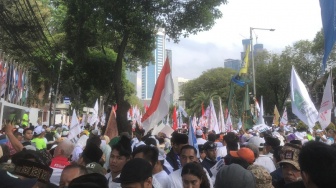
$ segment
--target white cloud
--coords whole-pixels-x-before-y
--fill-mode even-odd
[[[311,40],[315,37],[315,34],[322,28],[319,1],[305,0],[271,0],[259,0],[255,1],[241,0],[234,0],[221,7],[223,14],[223,18],[219,19],[214,27],[209,31],[200,33],[181,40],[178,44],[168,42],[166,48],[172,49],[173,55],[173,77],[177,76],[192,79],[198,77],[202,72],[211,68],[222,67],[224,60],[228,58],[239,59],[242,48],[241,40],[250,37],[250,27],[261,28],[272,28],[277,29],[273,32],[257,30],[253,31],[254,43],[257,35],[258,37],[258,43],[262,43],[266,49],[275,52],[281,52],[285,46],[291,45],[297,41],[306,39]]]

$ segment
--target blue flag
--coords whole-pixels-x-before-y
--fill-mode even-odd
[[[336,36],[336,0],[320,0],[321,14],[323,28],[324,36],[324,54],[322,68],[322,72],[324,72],[326,67],[326,63],[330,53],[332,49],[335,42]]]
[[[192,118],[190,118],[189,128],[188,137],[188,144],[194,147],[197,151],[197,157],[199,158],[200,156],[197,142],[194,130],[192,124]]]

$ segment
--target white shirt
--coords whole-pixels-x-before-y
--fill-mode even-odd
[[[261,155],[255,160],[254,164],[257,165],[264,166],[262,167],[266,168],[269,173],[274,172],[272,171],[276,170],[276,168],[273,161],[272,160],[269,156],[265,155]]]
[[[197,139],[197,144],[200,145],[204,145],[207,141],[205,139],[201,138],[197,138],[196,141]]]
[[[170,185],[169,188],[182,188],[183,186],[181,173],[182,171],[182,169],[179,169],[173,172],[169,175],[169,181]],[[205,172],[207,176],[211,188],[213,187],[213,184],[211,179],[207,171],[203,167],[203,169]]]
[[[107,177],[108,183],[109,188],[121,188],[121,184],[119,183],[114,182],[112,181],[112,177],[111,173],[109,173],[105,175],[106,179]],[[120,177],[120,173],[119,175],[115,178],[119,178]]]
[[[221,146],[223,147],[218,147],[217,152],[217,159],[220,158],[225,157],[227,154],[227,150],[226,146]]]
[[[153,176],[160,184],[162,188],[169,188],[169,177],[167,173],[163,170],[161,171],[160,172],[153,175]],[[154,186],[155,188],[157,187],[155,186]]]

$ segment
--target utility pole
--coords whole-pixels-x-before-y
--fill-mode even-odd
[[[55,95],[54,102],[53,117],[53,124],[55,124],[55,120],[56,114],[55,115],[56,111],[56,107],[58,92],[59,88],[60,78],[62,67],[64,55],[62,52],[61,64],[60,62],[60,68],[59,70],[57,83]],[[49,124],[51,125],[51,121]]]

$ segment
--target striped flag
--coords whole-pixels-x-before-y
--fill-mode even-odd
[[[145,131],[146,132],[152,128],[153,128],[153,126],[157,124],[167,115],[169,111],[169,107],[171,96],[173,93],[173,82],[170,67],[169,61],[168,57],[167,57],[164,65],[161,71],[154,89],[152,100],[150,105],[148,109],[142,118],[142,125]]]

